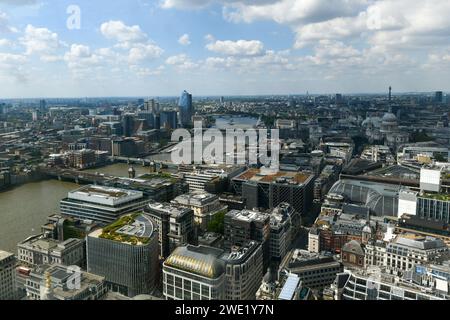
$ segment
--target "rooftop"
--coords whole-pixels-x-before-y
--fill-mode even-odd
[[[198,191],[193,191],[186,194],[181,195],[177,197],[172,202],[177,203],[189,205],[202,205],[213,201],[218,199],[218,196],[213,194],[208,193],[204,191],[200,191],[196,190]]]
[[[243,209],[245,210],[233,210],[229,211],[226,215],[234,218],[235,219],[243,221],[256,221],[263,222],[267,219],[269,218],[269,214],[258,211]]]
[[[149,203],[147,206],[148,209],[153,210],[159,212],[163,212],[171,215],[172,216],[178,216],[178,217],[182,216],[191,211],[191,209],[185,207],[179,206],[173,204],[165,203],[153,202],[155,203]]]
[[[0,261],[13,255],[15,254],[6,251],[0,250]]]
[[[102,204],[112,206],[118,205],[127,202],[144,197],[143,196],[143,193],[139,191],[130,190],[115,188],[101,186],[91,185],[87,185],[75,190],[68,193],[68,198],[88,202]]]
[[[260,169],[253,169],[253,168],[246,171],[240,175],[235,178],[235,179],[239,180],[261,182],[266,183],[277,182],[278,179],[284,179],[288,182],[291,182],[297,184],[302,184],[306,182],[311,176],[310,174],[306,174],[297,172],[285,171],[279,171],[278,173],[271,175],[266,175],[262,173]]]
[[[128,215],[122,217],[116,221],[102,229],[93,232],[88,236],[101,238],[134,245],[146,245],[154,234],[155,227],[151,219],[145,215],[137,213],[138,214]]]
[[[189,245],[176,248],[172,254],[168,257],[164,263],[165,266],[167,266],[189,272],[205,277],[213,279],[219,278],[224,273],[224,263],[219,258],[223,251],[215,248],[202,246],[197,247]]]

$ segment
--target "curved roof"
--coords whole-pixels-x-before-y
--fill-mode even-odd
[[[224,272],[224,262],[217,258],[217,252],[215,251],[208,252],[207,247],[199,247],[185,246],[176,248],[174,251],[164,263],[165,265],[183,270],[184,271],[191,272],[204,277],[215,279],[221,276]]]
[[[392,113],[387,113],[383,116],[382,121],[385,122],[395,122],[397,121],[397,117]]]
[[[391,185],[373,182],[366,182],[355,180],[343,179],[336,182],[330,190],[329,193],[334,193],[343,195],[348,202],[362,204],[369,208],[371,212],[379,216],[397,216],[398,200],[398,194],[400,186]]]
[[[355,253],[356,254],[360,255],[364,255],[364,251],[361,245],[358,241],[354,240],[350,240],[352,241],[346,243],[342,248],[342,251]]]

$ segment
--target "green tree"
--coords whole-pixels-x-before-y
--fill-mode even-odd
[[[221,233],[219,234],[224,234],[224,219],[226,212],[224,211],[220,211],[222,212],[217,213],[209,223],[208,226],[207,230],[210,232]]]

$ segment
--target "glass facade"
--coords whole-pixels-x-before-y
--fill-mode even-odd
[[[188,91],[183,91],[180,98],[179,102],[180,120],[181,125],[184,126],[190,125],[192,122],[193,110],[192,99],[192,95],[187,92]]]

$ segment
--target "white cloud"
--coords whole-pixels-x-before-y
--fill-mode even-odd
[[[97,54],[92,52],[89,46],[84,45],[80,44],[72,44],[69,51],[65,53],[64,58],[70,71],[75,78],[84,78],[95,73],[95,70],[102,66],[104,59],[103,57]]]
[[[63,44],[59,39],[58,34],[53,32],[46,28],[41,28],[35,27],[31,25],[27,25],[25,29],[24,34],[19,40],[21,44],[25,46],[27,55],[36,54],[40,56],[41,60],[48,62],[58,60],[57,54],[57,50],[61,48]]]
[[[12,41],[11,41],[7,39],[0,39],[0,47],[7,47],[12,45]]]
[[[166,59],[166,64],[170,65],[174,67],[179,70],[186,70],[193,69],[199,66],[197,65],[199,64],[192,62],[192,60],[185,54],[178,54],[180,55],[170,56],[170,57]]]
[[[215,37],[213,35],[209,34],[206,34],[204,38],[206,42],[213,42],[215,41]]]
[[[190,45],[191,44],[190,37],[188,34],[186,34],[182,35],[178,40],[178,43],[184,46]]]
[[[218,41],[206,45],[206,48],[211,51],[225,55],[234,56],[254,56],[262,54],[264,47],[263,42],[256,40],[249,40],[251,41],[244,40],[232,41],[228,40],[224,41],[216,40]]]
[[[147,34],[144,33],[138,25],[130,26],[125,25],[122,21],[109,21],[102,24],[100,28],[101,33],[108,39],[112,39],[121,42],[137,42],[142,41],[147,39]]]
[[[0,79],[10,80],[14,80],[21,83],[29,81],[28,80],[26,72],[26,68],[24,68],[24,64],[28,61],[27,57],[24,55],[0,52]]]
[[[131,65],[134,65],[146,60],[150,60],[158,58],[162,55],[164,51],[159,47],[156,45],[150,43],[148,44],[140,44],[130,49],[129,54],[128,60]]]

